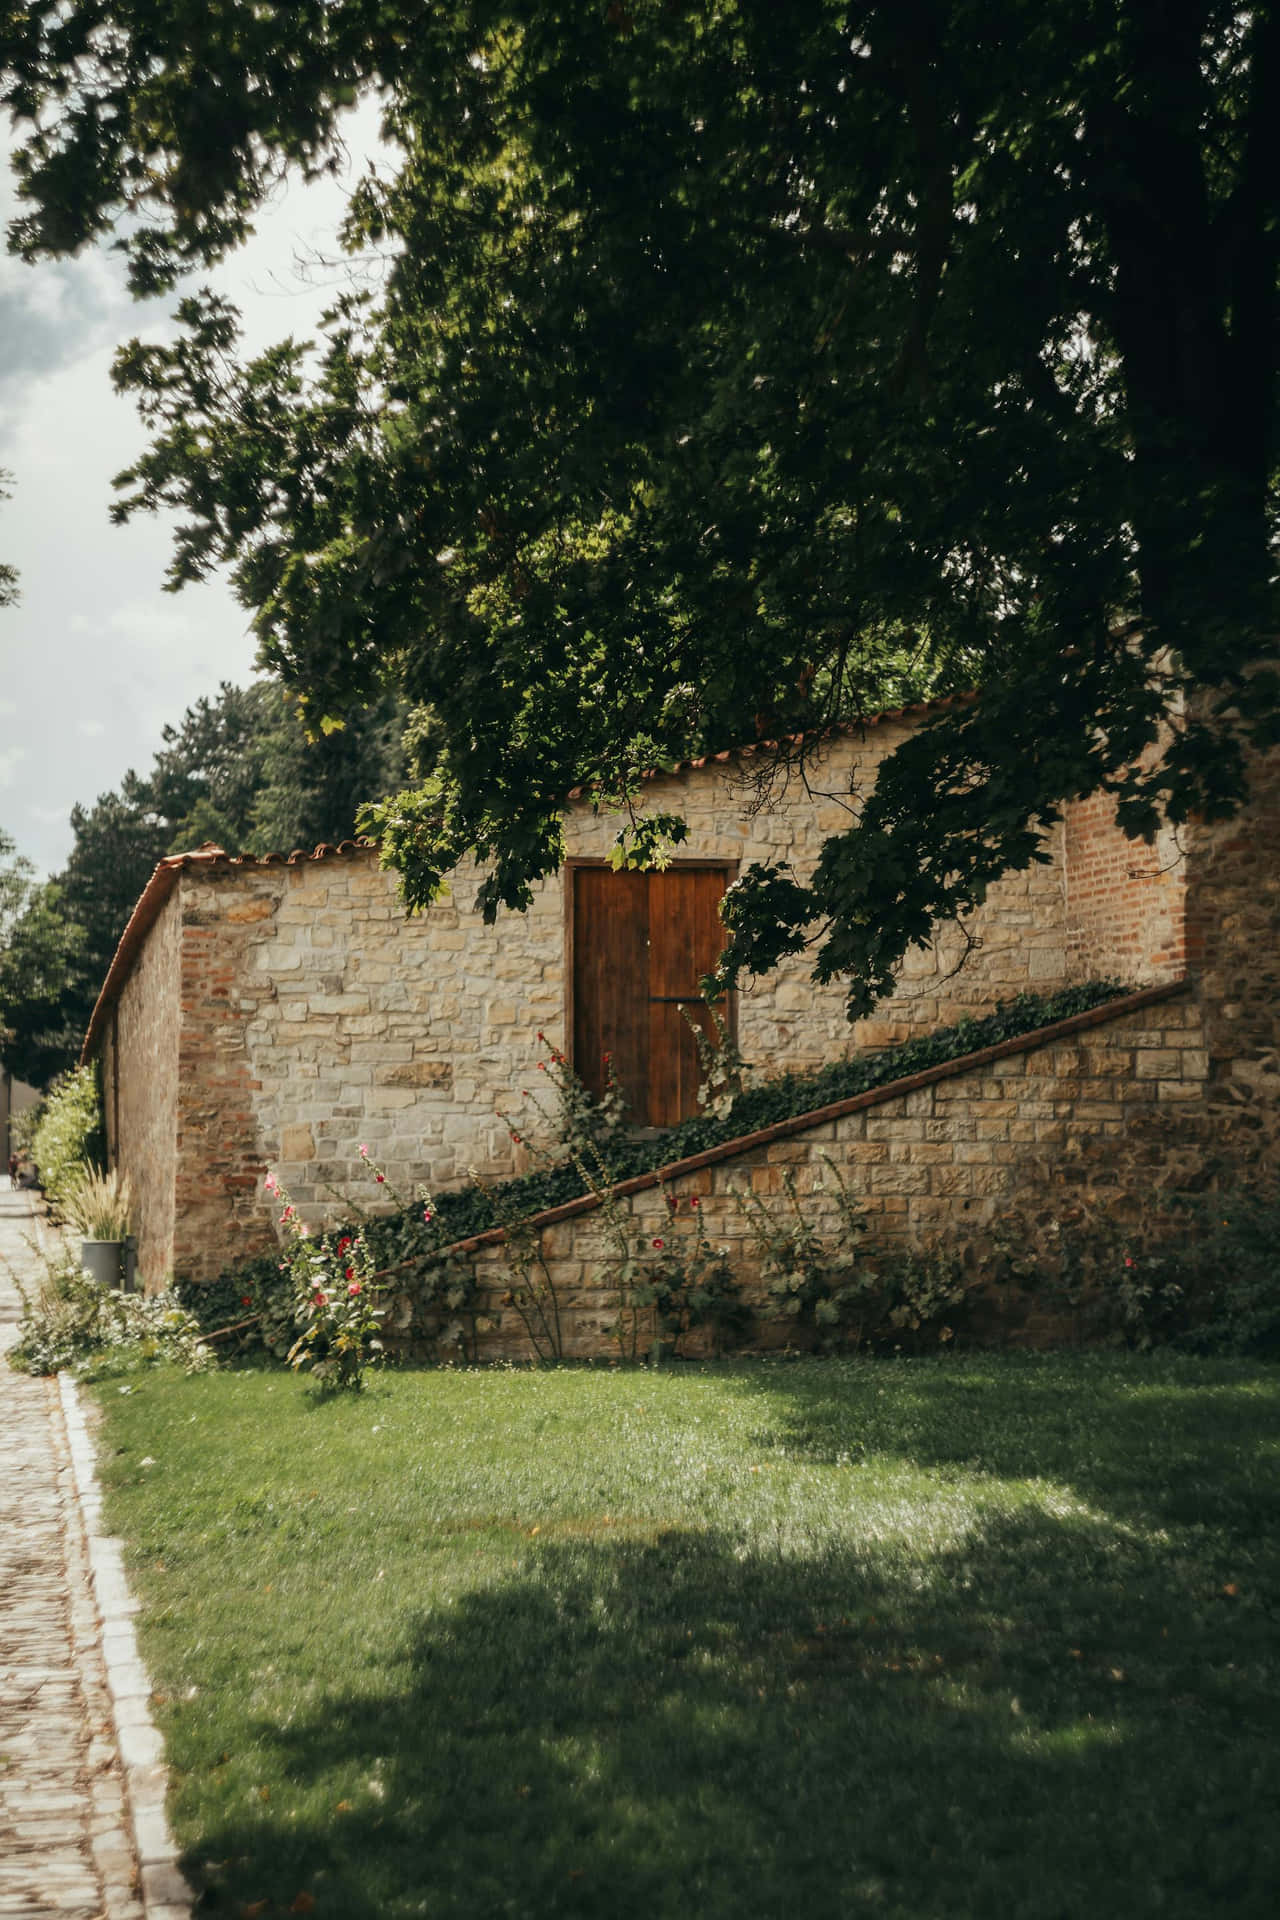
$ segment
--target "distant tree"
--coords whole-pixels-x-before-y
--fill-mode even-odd
[[[13,840],[0,829],[0,1062],[17,1077],[41,1089],[64,1067],[73,1046],[78,1050],[78,1039],[70,1027],[72,990],[84,937],[66,915],[58,888],[38,882],[32,864],[17,854]]]
[[[390,684],[434,713],[442,745],[434,778],[378,818],[413,899],[424,901],[465,848],[489,859],[484,906],[519,905],[562,854],[561,797],[570,784],[625,799],[642,767],[709,745],[852,720],[918,686],[982,688],[903,747],[804,883],[784,868],[752,870],[734,891],[730,972],[816,942],[818,975],[847,977],[851,1012],[865,1011],[908,946],[1029,860],[1064,798],[1108,790],[1130,832],[1240,804],[1247,745],[1276,739],[1277,324],[1280,317],[1280,7],[1182,0],[608,0],[376,0],[218,0],[199,11],[154,0],[69,0],[26,9],[7,98],[27,127],[15,245],[33,259],[117,230],[135,287],[152,293],[237,242],[285,168],[338,165],[344,106],[377,87],[389,154],[352,192],[344,243],[369,268],[335,299],[318,351],[292,341],[245,361],[234,310],[207,292],[184,300],[178,340],[126,348],[116,375],[152,432],[116,511],[178,510],[174,586],[227,562],[269,659],[319,722]]]
[[[65,866],[52,882],[36,886],[32,868],[0,844],[0,1024],[6,1029],[0,1055],[15,1072],[41,1086],[74,1063],[108,968],[128,919],[158,860],[213,841],[236,853],[286,852],[352,836],[359,807],[392,791],[402,776],[404,705],[392,696],[353,714],[345,728],[310,739],[295,704],[276,683],[262,681],[243,689],[224,682],[216,699],[199,699],[176,726],[167,726],[149,776],[127,772],[118,789],[72,811],[73,846]]]

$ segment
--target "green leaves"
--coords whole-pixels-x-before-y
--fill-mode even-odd
[[[906,949],[1028,859],[1063,799],[1106,787],[1131,832],[1238,805],[1248,747],[1277,738],[1276,684],[1257,672],[1275,633],[1276,326],[1280,244],[1280,25],[1268,9],[1186,11],[1174,33],[1154,0],[1095,16],[1059,0],[902,5],[726,0],[710,14],[653,0],[595,11],[517,0],[421,7],[353,0],[281,10],[222,0],[209,13],[131,4],[29,15],[11,53],[10,100],[30,117],[18,250],[59,253],[143,209],[122,240],[138,287],[151,289],[235,243],[283,166],[332,164],[345,99],[379,86],[391,159],[355,187],[343,241],[354,256],[378,249],[380,278],[339,296],[319,338],[240,361],[234,312],[208,293],[184,300],[178,341],[124,349],[116,381],[137,399],[153,438],[123,480],[117,514],[178,509],[174,586],[228,563],[268,662],[322,714],[339,715],[389,682],[436,717],[435,789],[388,812],[385,845],[419,904],[466,849],[486,863],[484,909],[519,908],[562,856],[559,809],[574,787],[626,801],[637,769],[755,740],[802,738],[929,693],[982,688],[982,700],[906,746],[805,886],[756,877],[742,896],[729,965],[761,968],[813,937],[819,978],[848,977],[852,1013],[873,1004]],[[660,858],[662,833],[642,826],[619,844],[624,859]],[[1211,721],[1193,708],[1205,688],[1231,696]]]

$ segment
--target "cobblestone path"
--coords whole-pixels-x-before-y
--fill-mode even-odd
[[[15,1374],[0,1355],[0,1918],[8,1920],[141,1920],[122,1778],[88,1572],[86,1544],[72,1483],[70,1455],[56,1382]],[[12,1343],[20,1310],[15,1274],[34,1282],[36,1259],[28,1243],[40,1230],[28,1195],[0,1188],[0,1348]]]

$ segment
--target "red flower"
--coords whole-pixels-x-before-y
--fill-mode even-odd
[[[349,1281],[354,1278],[354,1267],[346,1267],[344,1277]]]
[[[328,1298],[327,1294],[321,1289],[317,1289],[313,1297],[313,1304],[320,1305],[327,1304]]]
[[[351,1240],[349,1236],[345,1236],[339,1239],[336,1251],[340,1256],[347,1251],[351,1244]]]
[[[385,1175],[380,1172],[375,1173],[375,1181],[380,1184],[385,1183]]]
[[[660,1250],[664,1248],[664,1241],[660,1238],[655,1238],[652,1243],[654,1248]]]
[[[251,1306],[253,1304],[251,1296],[241,1296],[241,1305],[247,1307]]]
[[[513,1143],[518,1145],[522,1144],[522,1138],[517,1132],[511,1131],[510,1136]]]
[[[546,1067],[545,1063],[541,1061],[537,1063],[539,1072],[540,1071],[546,1072]]]
[[[424,1208],[423,1215],[424,1222],[430,1223],[433,1218],[433,1211],[429,1208]]]
[[[697,1209],[700,1203],[696,1196],[690,1196],[689,1203],[691,1209]]]

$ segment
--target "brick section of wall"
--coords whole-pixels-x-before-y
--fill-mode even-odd
[[[1206,1014],[1207,1039],[1218,1080],[1255,1079],[1260,1061],[1280,1044],[1280,748],[1248,757],[1249,810],[1235,820],[1188,828],[1189,866],[1187,921],[1188,960],[1199,977]]]
[[[264,927],[269,927],[282,889],[279,869],[265,869],[252,892],[228,886],[215,896],[185,873],[171,902],[180,912],[180,988],[182,1017],[178,1059],[180,1106],[176,1121],[177,1168],[175,1186],[177,1219],[173,1251],[173,1269],[183,1277],[212,1277],[229,1261],[264,1251],[275,1244],[271,1220],[260,1193],[263,1162],[256,1103],[260,1087],[246,1048],[245,1023],[254,1003],[253,986],[246,984],[246,958]]]
[[[1184,848],[1170,829],[1161,830],[1152,846],[1127,838],[1116,824],[1114,799],[1099,793],[1064,809],[1066,900],[1069,960],[1074,978],[1113,978],[1137,984],[1176,977],[1186,966],[1186,864]]]
[[[989,1221],[1016,1195],[1033,1187],[1045,1207],[1082,1192],[1123,1219],[1146,1206],[1190,1112],[1204,1107],[1210,1066],[1199,1004],[1185,994],[1112,1017],[1047,1043],[1036,1042],[900,1091],[879,1090],[851,1111],[743,1150],[703,1155],[663,1187],[648,1185],[625,1196],[635,1250],[657,1261],[652,1241],[702,1233],[727,1252],[748,1298],[759,1298],[759,1259],[737,1190],[747,1189],[767,1206],[780,1205],[787,1172],[805,1199],[806,1215],[827,1232],[839,1231],[833,1164],[865,1209],[874,1246],[906,1248],[927,1239],[969,1257],[980,1267]],[[542,1246],[559,1295],[567,1351],[580,1357],[609,1352],[618,1304],[607,1270],[612,1249],[597,1210],[554,1219],[543,1229]],[[504,1246],[487,1240],[470,1244],[487,1306],[495,1309],[511,1280]],[[490,1357],[528,1357],[528,1342],[512,1309],[480,1349]],[[684,1203],[672,1221],[666,1195]],[[690,1195],[700,1200],[696,1215],[686,1207]]]
[[[173,1268],[177,1169],[176,1139],[179,1122],[179,1078],[181,909],[176,896],[163,909],[113,1012],[103,1059],[103,1090],[110,1159],[128,1172],[135,1194],[135,1216],[139,1245],[139,1281],[149,1289],[162,1285]]]

